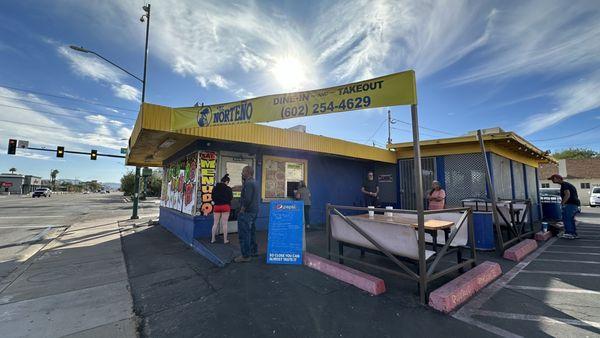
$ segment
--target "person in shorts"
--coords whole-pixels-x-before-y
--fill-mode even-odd
[[[228,174],[226,174],[219,183],[216,184],[212,191],[212,200],[214,204],[213,209],[213,214],[214,220],[212,230],[212,236],[211,243],[216,243],[216,235],[220,224],[223,234],[223,239],[225,244],[230,243],[227,239],[227,229],[228,221],[231,209],[231,202],[233,198],[232,188],[228,186],[230,182],[230,178]]]

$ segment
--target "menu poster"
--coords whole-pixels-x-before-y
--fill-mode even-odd
[[[266,160],[265,163],[266,168],[265,187],[265,198],[285,198],[286,193],[286,163],[282,161]]]
[[[304,205],[302,201],[297,201],[283,200],[281,201],[274,201],[270,202],[269,224],[268,231],[267,260],[267,264],[282,264],[297,265],[302,264],[303,257],[302,253],[303,245],[303,211]]]

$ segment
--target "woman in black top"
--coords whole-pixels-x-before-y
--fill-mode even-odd
[[[227,226],[231,208],[231,202],[233,198],[232,190],[228,185],[230,181],[229,174],[226,174],[221,180],[221,182],[216,184],[212,191],[212,200],[214,205],[213,210],[213,216],[214,220],[212,230],[212,236],[211,243],[215,243],[216,239],[216,236],[219,224],[221,224],[223,233],[224,243],[230,243],[227,239]]]

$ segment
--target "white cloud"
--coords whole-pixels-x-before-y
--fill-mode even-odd
[[[552,94],[558,104],[551,112],[542,113],[531,116],[520,125],[522,135],[528,135],[544,129],[571,117],[591,110],[600,108],[600,70],[590,75],[590,77],[559,89]]]
[[[0,104],[8,106],[2,108],[2,123],[8,133],[3,134],[8,138],[13,138],[30,141],[30,146],[36,146],[40,147],[47,146],[53,147],[61,145],[70,150],[89,151],[90,146],[117,149],[126,146],[127,141],[121,140],[129,129],[123,127],[119,121],[111,120],[100,114],[88,115],[83,118],[81,114],[54,106],[44,106],[43,110],[57,115],[51,115],[36,111],[37,106],[33,103],[24,103],[22,99],[47,105],[52,103],[31,94],[25,94],[0,87]],[[42,159],[42,157],[25,154],[26,157]]]
[[[108,118],[102,115],[98,115],[89,115],[84,118],[92,123],[97,124],[101,124],[99,125],[105,124],[108,120]]]
[[[130,86],[126,84],[122,84],[118,85],[114,85],[111,87],[113,91],[116,96],[127,100],[137,102],[141,101],[141,92],[137,88]]]
[[[42,155],[44,154],[30,152],[22,149],[19,149],[14,156],[28,158],[28,159],[43,160],[51,160],[55,159],[55,157],[51,157],[47,155]]]
[[[579,2],[575,6],[562,1],[528,1],[512,4],[509,8],[498,11],[490,19],[490,28],[487,41],[474,62],[474,66],[450,83],[461,84],[484,80],[501,80],[533,74],[553,79],[556,75],[599,67],[600,61],[600,8],[596,2]]]
[[[226,90],[241,98],[281,91],[272,70],[281,58],[292,58],[304,65],[307,80],[298,86],[300,90],[358,80],[407,69],[415,69],[419,80],[429,79],[445,70],[454,70],[454,78],[444,84],[455,86],[484,82],[498,85],[485,101],[504,91],[504,86],[514,79],[529,76],[542,86],[533,92],[525,88],[519,91],[524,98],[512,102],[534,98],[555,100],[557,110],[534,116],[521,127],[525,133],[532,133],[597,106],[593,98],[583,98],[596,88],[593,83],[565,84],[564,79],[600,67],[600,8],[595,1],[581,1],[574,5],[564,1],[544,0],[521,2],[490,2],[459,0],[378,0],[330,1],[317,3],[300,14],[283,11],[288,7],[262,2],[244,2],[164,0],[154,6],[150,43],[150,54],[169,66],[175,73],[195,79],[202,87]],[[82,3],[72,0],[70,5],[91,14],[104,24],[101,34],[130,34],[126,40],[143,42],[144,25],[129,19],[142,14],[136,1]],[[105,69],[85,66],[76,57],[73,68],[103,82],[115,74]],[[117,27],[110,22],[124,23]]]
[[[136,88],[123,83],[126,78],[124,74],[113,66],[90,54],[84,54],[72,50],[66,46],[59,46],[58,49],[59,54],[68,60],[72,71],[79,76],[88,77],[94,80],[101,82],[110,86],[115,96],[129,101],[140,102],[141,92]]]
[[[72,50],[66,46],[59,46],[58,49],[59,54],[67,59],[70,63],[71,70],[77,75],[85,77],[89,77],[95,80],[110,83],[121,83],[121,74],[112,66],[90,54],[84,54]]]

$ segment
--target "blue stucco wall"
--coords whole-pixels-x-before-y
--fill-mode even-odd
[[[311,224],[323,224],[325,220],[325,209],[326,203],[345,205],[361,205],[363,197],[360,188],[368,170],[373,169],[374,162],[349,159],[299,151],[263,147],[250,144],[217,142],[200,140],[195,142],[172,156],[165,163],[169,163],[193,151],[200,150],[227,151],[235,151],[255,155],[256,159],[256,167],[255,177],[258,185],[262,190],[262,165],[263,155],[277,156],[289,158],[295,158],[308,160],[308,185],[312,195],[312,205],[310,211]],[[160,216],[160,223],[183,240],[187,242],[194,238],[203,237],[209,237],[213,219],[212,216],[197,216],[193,217],[174,210],[161,207]],[[265,230],[268,226],[268,217],[269,203],[261,201],[257,221],[257,230]]]

